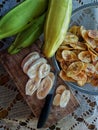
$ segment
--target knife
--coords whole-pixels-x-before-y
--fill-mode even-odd
[[[44,127],[45,124],[48,118],[50,111],[53,100],[53,96],[54,96],[55,89],[57,78],[57,71],[54,72],[55,77],[53,86],[51,90],[47,96],[45,102],[45,103],[42,109],[38,120],[37,127],[37,128],[41,128]],[[53,58],[52,59],[53,61]]]

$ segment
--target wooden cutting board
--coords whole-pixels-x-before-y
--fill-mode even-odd
[[[6,52],[8,51],[3,51],[0,55],[0,60],[3,65],[13,80],[21,94],[24,98],[31,109],[34,115],[38,118],[40,114],[40,113],[45,101],[45,99],[43,100],[38,100],[36,96],[36,92],[33,96],[27,96],[25,93],[25,85],[28,80],[28,77],[23,72],[21,67],[21,63],[24,57],[28,54],[33,51],[37,51],[41,54],[42,54],[40,50],[41,50],[40,47],[41,43],[38,39],[35,44],[32,44],[34,45],[30,47],[22,50],[20,53],[14,55],[10,55]],[[63,118],[68,114],[73,112],[79,105],[78,101],[77,100],[73,95],[71,91],[71,97],[69,102],[67,106],[65,107],[67,108],[63,108],[57,107],[52,105],[50,114],[49,115],[48,119],[46,123],[46,124],[45,128],[46,127],[50,126],[54,124],[58,121]],[[59,84],[63,84],[63,82],[58,76],[57,81],[56,88]],[[53,67],[51,60],[48,60],[52,67]]]

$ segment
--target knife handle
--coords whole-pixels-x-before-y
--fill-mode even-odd
[[[48,94],[50,95],[47,95],[45,103],[43,108],[42,109],[40,116],[38,121],[37,128],[42,128],[44,125],[48,117],[50,110],[53,99],[53,94]]]

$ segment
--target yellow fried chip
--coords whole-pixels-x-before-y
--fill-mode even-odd
[[[66,45],[61,45],[59,48],[59,49],[64,50],[73,50],[73,48]]]
[[[69,33],[65,36],[65,37],[64,41],[68,43],[74,43],[78,42],[78,38],[75,34]]]
[[[98,31],[96,30],[88,30],[88,36],[94,39],[94,40],[98,40]]]
[[[85,30],[83,26],[81,26],[80,31],[82,36],[87,43],[90,48],[91,46],[94,50],[97,46],[97,45],[94,39],[90,38],[88,35],[87,30]]]
[[[62,53],[62,49],[58,49],[56,53],[56,59],[60,62],[64,61],[63,60],[61,53]]]
[[[93,49],[88,48],[88,50],[91,55],[92,61],[95,62],[98,60],[98,58],[97,54],[94,53],[94,51],[92,51]]]
[[[83,51],[78,54],[78,58],[83,62],[88,63],[90,63],[92,59],[91,58],[91,53],[90,55],[89,51]]]
[[[65,62],[66,61],[62,61],[61,63],[60,61],[60,66],[62,69],[62,70],[66,72],[67,68],[67,66]]]
[[[77,26],[76,25],[72,26],[69,30],[69,32],[70,32],[78,36],[79,38],[81,35],[80,30],[80,26]]]
[[[82,71],[78,74],[73,76],[72,78],[77,81],[82,81],[86,83],[87,80],[87,76],[85,72],[83,71]]]
[[[67,50],[63,50],[62,53],[62,58],[66,61],[71,61],[69,62],[77,60],[77,58],[76,54],[72,51]]]
[[[89,63],[88,63],[85,69],[86,74],[91,77],[95,72],[95,66],[93,64]]]
[[[80,86],[84,86],[87,80],[79,80],[81,81],[77,81],[77,84]]]
[[[95,66],[95,73],[98,74],[98,61]]]
[[[80,61],[76,61],[76,62],[71,63],[67,69],[67,73],[66,71],[68,77],[73,77],[75,75],[79,74],[82,70],[84,66],[84,63]]]
[[[93,87],[94,86],[98,86],[98,74],[94,75],[94,76],[91,83]]]
[[[78,43],[69,43],[71,44],[69,45],[75,49],[82,50],[86,50],[87,48],[85,44],[81,42],[76,42]]]
[[[59,74],[60,78],[64,80],[65,81],[75,82],[75,80],[67,76],[65,72],[62,70],[61,70]]]

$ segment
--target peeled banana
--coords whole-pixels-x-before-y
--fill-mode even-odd
[[[44,53],[46,57],[52,57],[55,53],[57,49],[58,49],[60,45],[63,41],[65,37],[67,30],[68,29],[71,16],[72,8],[72,0],[50,0],[48,11],[45,24],[44,34],[44,38],[43,53]]]

